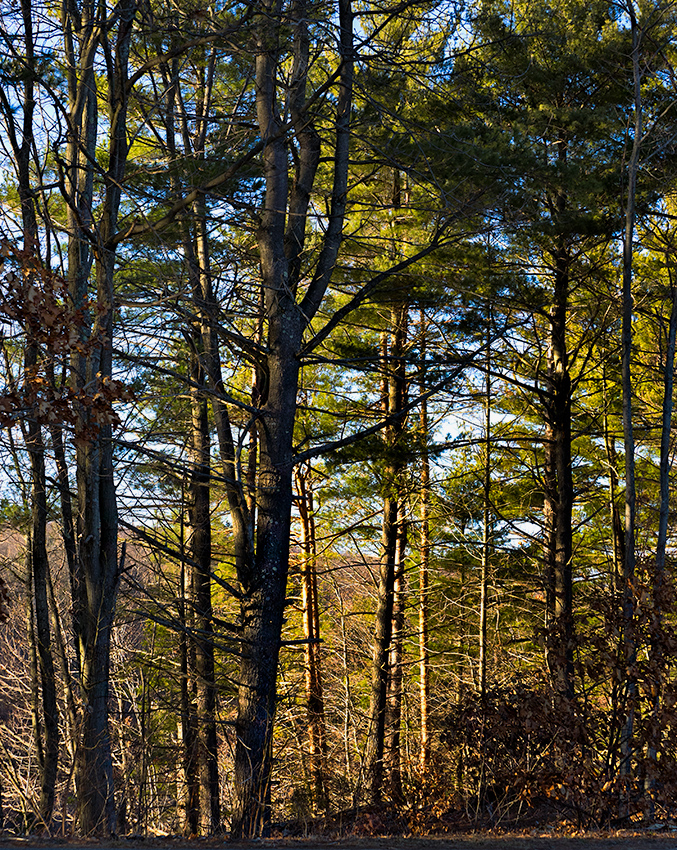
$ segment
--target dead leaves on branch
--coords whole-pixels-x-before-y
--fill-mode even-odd
[[[118,425],[120,420],[114,408],[115,402],[132,400],[132,393],[123,383],[99,372],[86,383],[75,376],[82,373],[89,358],[110,344],[104,335],[90,333],[92,315],[104,309],[93,303],[77,308],[73,305],[66,280],[45,267],[34,254],[20,250],[4,239],[0,244],[0,261],[5,269],[0,278],[0,335],[4,349],[5,367],[4,386],[0,387],[0,427],[7,427],[29,418],[46,425],[65,425],[73,427],[79,440],[94,439],[103,425]],[[21,364],[13,375],[11,365],[19,360]]]
[[[490,688],[482,701],[472,689],[461,695],[444,719],[440,740],[446,746],[451,773],[463,776],[464,800],[462,806],[475,821],[490,826],[535,822],[568,823],[579,829],[619,827],[644,818],[677,816],[677,686],[665,683],[661,690],[660,708],[656,712],[655,670],[648,659],[637,665],[637,692],[633,703],[621,687],[613,704],[589,682],[586,697],[570,700],[553,688],[547,676],[537,676]],[[635,724],[632,779],[621,773],[620,733],[629,707],[633,707]],[[665,663],[674,664],[674,656],[668,652]],[[437,780],[432,793],[444,783]]]

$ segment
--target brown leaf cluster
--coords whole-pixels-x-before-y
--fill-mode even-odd
[[[73,426],[80,440],[93,438],[103,424],[119,424],[119,419],[114,408],[115,402],[131,400],[133,396],[129,389],[121,382],[99,373],[85,386],[76,385],[62,377],[70,372],[70,365],[88,357],[94,349],[108,344],[104,337],[89,334],[89,314],[97,305],[74,306],[65,280],[44,266],[34,254],[19,250],[6,240],[0,243],[0,259],[7,270],[0,277],[0,325],[4,326],[3,339],[22,342],[25,351],[32,350],[32,359],[25,358],[21,374],[7,377],[7,382],[0,392],[0,427],[7,427],[22,419],[31,418],[42,424]]]

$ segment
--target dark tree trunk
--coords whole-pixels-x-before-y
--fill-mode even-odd
[[[395,559],[393,598],[393,616],[389,668],[386,722],[386,743],[385,747],[386,787],[391,799],[399,804],[403,801],[401,743],[402,711],[404,675],[404,635],[406,602],[405,585],[405,562],[407,542],[407,524],[404,506],[402,502],[398,519],[398,535]]]
[[[191,671],[196,690],[196,741],[201,831],[206,835],[218,832],[221,826],[217,728],[216,723],[217,689],[215,680],[214,639],[211,578],[212,562],[210,488],[212,475],[211,466],[210,426],[208,415],[208,384],[221,390],[220,367],[215,381],[215,345],[211,331],[211,313],[215,307],[211,287],[209,247],[206,229],[206,210],[202,204],[194,204],[194,233],[191,237],[187,219],[183,220],[183,244],[196,319],[191,332],[191,403],[192,429],[189,525],[190,530],[189,549],[191,560],[190,602],[192,619],[192,653],[196,664]],[[222,430],[222,407],[216,399],[213,403],[218,432]]]
[[[52,649],[48,596],[49,568],[46,537],[47,525],[47,510],[44,453],[41,428],[34,420],[29,420],[27,446],[31,459],[32,483],[31,511],[32,515],[31,539],[29,548],[32,574],[34,617],[35,628],[32,636],[36,643],[41,688],[44,740],[40,765],[41,769],[40,818],[45,826],[49,827],[54,807],[59,749],[59,721],[57,704],[56,683]]]
[[[370,802],[376,804],[381,802],[383,793],[387,698],[390,671],[389,658],[392,636],[396,561],[399,532],[400,496],[403,466],[401,438],[404,427],[404,411],[406,403],[406,374],[404,354],[407,332],[407,308],[402,303],[392,309],[392,338],[389,344],[388,334],[382,335],[383,401],[384,415],[394,417],[384,431],[387,460],[383,474],[384,503],[382,533],[383,552],[380,567],[373,650],[368,730],[365,751],[365,775],[367,796]]]
[[[659,480],[660,502],[658,535],[657,539],[653,583],[653,605],[650,632],[650,647],[651,705],[648,739],[648,761],[645,787],[648,792],[652,792],[656,785],[656,775],[662,738],[661,709],[661,698],[665,673],[665,638],[663,630],[663,621],[666,611],[665,580],[666,556],[670,502],[671,430],[673,415],[673,399],[675,356],[677,337],[677,289],[670,260],[666,255],[666,264],[670,278],[671,300],[671,309],[666,344],[665,362],[663,366],[663,391]],[[670,245],[666,251],[674,251],[674,245]]]
[[[127,67],[136,0],[122,0],[116,7],[117,14],[101,27],[96,20],[101,12],[91,0],[69,8],[64,26],[64,46],[69,92],[69,115],[65,193],[67,198],[69,235],[68,276],[73,306],[82,310],[86,318],[80,336],[87,349],[73,357],[71,374],[74,391],[79,395],[76,429],[77,537],[73,608],[74,629],[79,646],[80,686],[83,703],[75,770],[80,830],[83,834],[114,833],[116,814],[108,714],[110,643],[120,575],[117,548],[118,519],[113,470],[112,426],[109,419],[96,416],[94,397],[100,385],[111,379],[114,300],[115,241],[121,190],[128,153],[127,130]],[[96,159],[99,91],[96,82],[94,56],[98,48],[106,58],[106,87],[109,145],[99,222],[93,221],[93,184]],[[96,311],[87,312],[93,257],[96,261]],[[115,44],[108,42],[112,25],[115,29]]]
[[[119,580],[117,556],[117,513],[113,480],[112,451],[109,425],[100,429],[107,433],[78,448],[78,562],[82,577],[80,586],[84,592],[79,605],[79,615],[76,627],[79,635],[81,664],[80,681],[84,704],[81,722],[81,739],[77,750],[76,775],[80,829],[86,835],[100,832],[115,833],[115,814],[111,744],[108,723],[108,706],[111,633]]]
[[[192,449],[189,524],[190,528],[189,549],[191,557],[191,604],[193,608],[193,636],[194,642],[197,721],[197,754],[201,827],[204,835],[218,831],[220,824],[219,790],[217,769],[216,690],[214,676],[214,641],[212,612],[211,565],[210,444],[207,401],[204,391],[204,377],[196,352],[193,357],[192,420]]]
[[[392,633],[398,505],[396,498],[385,498],[382,534],[383,551],[380,568],[373,648],[369,718],[365,756],[365,774],[367,795],[370,802],[376,804],[381,803],[383,788],[387,690],[389,675],[389,655]]]
[[[572,580],[572,527],[573,487],[571,463],[571,381],[566,338],[570,260],[567,249],[562,245],[554,255],[554,297],[550,312],[550,327],[548,357],[548,399],[546,413],[545,508],[546,530],[546,584],[548,664],[555,689],[570,699],[574,697],[574,638]]]
[[[211,331],[216,306],[212,291],[206,202],[203,198],[189,205],[179,215],[185,266],[192,303],[192,320],[186,334],[190,347],[190,385],[192,425],[189,492],[188,540],[190,580],[182,584],[181,618],[186,628],[180,640],[182,672],[181,709],[181,810],[185,835],[213,834],[221,830],[220,793],[218,768],[217,703],[214,652],[214,629],[212,611],[212,556],[210,495],[212,472],[208,405],[210,388],[217,394],[223,391],[217,348]],[[198,59],[195,64],[195,109],[189,115],[181,94],[178,58],[162,68],[167,95],[164,114],[165,144],[170,159],[178,159],[177,136],[183,139],[183,155],[199,162],[204,160],[213,79],[214,47],[208,60],[204,44],[195,48]],[[216,394],[211,400],[224,467],[234,454],[226,411]],[[184,189],[176,173],[172,178],[172,188],[179,197]],[[234,514],[237,548],[242,549]],[[232,472],[226,482],[233,482]]]
[[[291,472],[291,431],[294,423],[298,365],[294,351],[289,349],[287,339],[299,336],[285,333],[283,321],[269,336],[269,346],[277,351],[277,357],[268,356],[268,363],[276,371],[277,387],[270,386],[268,402],[264,407],[277,415],[262,419],[261,448],[257,495],[258,511],[254,576],[241,576],[242,598],[241,606],[242,644],[235,767],[235,781],[238,794],[234,816],[234,836],[264,834],[269,820],[270,771],[272,752],[272,731],[275,712],[277,668],[280,648],[288,566],[289,538],[289,521],[292,503]],[[292,312],[287,318],[298,321]]]
[[[28,668],[30,676],[30,696],[31,724],[36,758],[41,774],[44,772],[44,738],[40,700],[39,668],[34,603],[34,595],[31,544],[31,539],[29,535],[26,541],[26,630],[28,641]]]
[[[625,529],[622,616],[622,634],[624,665],[623,676],[625,688],[625,720],[621,734],[620,775],[627,782],[632,774],[635,705],[637,690],[636,675],[634,671],[637,649],[635,630],[635,516],[636,508],[635,449],[633,419],[633,381],[632,377],[633,319],[634,308],[632,290],[634,247],[635,203],[643,125],[643,115],[640,60],[642,32],[636,17],[634,3],[628,3],[632,37],[632,57],[634,92],[633,109],[634,113],[633,142],[628,165],[623,247],[623,301],[621,354],[623,405],[623,422],[625,461]],[[625,808],[625,800],[621,799],[621,814]]]
[[[305,94],[309,55],[309,40],[304,2],[293,5],[293,54],[292,83],[286,94],[298,149],[293,178],[290,182],[288,150],[278,109],[279,33],[282,20],[276,2],[261,0],[256,18],[256,102],[258,126],[264,145],[265,200],[258,233],[265,322],[260,367],[266,383],[261,389],[257,422],[257,453],[255,554],[249,549],[237,552],[238,576],[241,592],[241,655],[234,778],[235,792],[231,837],[265,835],[269,825],[273,727],[276,703],[276,682],[286,593],[292,501],[293,439],[302,335],[319,308],[333,271],[341,240],[346,203],[352,80],[352,14],[349,0],[339,0],[341,66],[337,85],[333,189],[322,247],[313,276],[298,303],[297,295],[310,197],[320,159],[320,138],[306,109]],[[235,525],[246,515],[241,491],[233,480],[229,495]],[[247,533],[240,538],[247,546]]]

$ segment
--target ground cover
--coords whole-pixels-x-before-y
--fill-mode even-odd
[[[577,832],[573,834],[565,834],[560,830],[535,828],[520,832],[480,831],[468,834],[418,837],[386,837],[382,836],[364,837],[347,836],[335,839],[310,835],[304,838],[278,836],[267,839],[231,842],[224,838],[129,838],[76,840],[60,837],[47,838],[36,836],[28,838],[0,837],[0,849],[5,850],[52,850],[69,847],[114,850],[168,850],[227,848],[231,850],[326,850],[677,850],[677,828],[655,826],[650,829]]]

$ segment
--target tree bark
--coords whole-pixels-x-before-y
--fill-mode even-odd
[[[633,306],[632,286],[634,249],[635,201],[642,134],[642,105],[640,60],[641,34],[635,12],[634,3],[630,0],[627,7],[631,25],[634,96],[634,125],[633,142],[627,172],[627,193],[625,211],[625,226],[623,240],[622,337],[621,354],[625,464],[625,555],[623,577],[622,634],[624,660],[625,716],[620,745],[620,774],[625,781],[629,780],[632,772],[635,703],[637,687],[634,669],[636,657],[636,641],[634,625],[635,601],[634,594],[635,572],[635,511],[636,495],[635,472],[635,450],[632,402],[633,388],[631,363],[633,340]]]
[[[281,16],[272,0],[261,0],[256,20],[256,104],[258,129],[265,144],[262,157],[265,179],[265,200],[258,233],[265,322],[265,353],[261,360],[267,383],[262,392],[257,426],[258,442],[256,549],[253,561],[239,556],[238,576],[241,590],[241,653],[234,778],[235,792],[231,833],[233,838],[266,834],[270,820],[270,792],[273,723],[275,714],[277,669],[280,648],[287,581],[292,500],[293,440],[299,373],[299,356],[304,332],[319,308],[333,271],[341,241],[347,194],[349,135],[352,97],[352,12],[349,0],[339,0],[339,13],[341,65],[336,102],[334,172],[331,201],[322,247],[314,274],[298,304],[296,299],[301,256],[304,248],[309,200],[320,159],[320,139],[305,108],[305,90],[309,53],[306,16],[300,3],[295,9],[293,81],[288,98],[299,152],[291,193],[286,141],[282,134],[277,99],[278,56]],[[233,501],[239,498],[239,491],[233,491]]]
[[[429,501],[430,493],[430,462],[428,446],[429,432],[425,377],[426,365],[426,335],[427,331],[424,312],[420,312],[421,353],[421,393],[423,397],[420,410],[421,453],[420,523],[421,521],[418,616],[419,622],[419,678],[420,736],[419,768],[423,776],[428,768],[430,745],[429,718],[430,669],[428,639],[428,629],[430,534]]]
[[[326,764],[327,748],[321,661],[320,620],[316,564],[317,560],[312,483],[310,479],[310,466],[306,469],[297,469],[296,476],[299,512],[301,521],[301,572],[304,636],[305,640],[304,651],[306,697],[308,724],[308,743],[314,807],[318,811],[328,811],[329,802],[326,784]]]
[[[216,689],[214,675],[214,641],[212,611],[211,572],[211,508],[210,501],[211,459],[207,401],[204,391],[204,376],[197,351],[192,353],[191,409],[192,413],[192,452],[189,488],[189,537],[188,546],[191,558],[191,588],[190,603],[193,609],[192,626],[192,639],[194,643],[194,678],[196,690],[196,730],[197,766],[199,781],[199,809],[202,834],[211,834],[220,828],[220,808],[217,757],[216,712]],[[201,338],[196,335],[195,344],[199,346]]]
[[[383,510],[382,541],[383,552],[380,566],[372,661],[368,732],[365,750],[365,769],[366,791],[370,803],[379,804],[382,800],[384,777],[384,764],[388,681],[390,674],[389,657],[392,635],[396,560],[399,531],[400,497],[403,470],[401,438],[404,426],[403,416],[406,403],[406,370],[404,360],[404,349],[407,333],[407,307],[399,303],[391,311],[392,332],[382,334],[383,404],[384,416],[395,416],[383,432],[387,458],[383,474],[384,506]]]
[[[200,803],[197,756],[197,714],[195,705],[194,678],[191,673],[195,669],[194,644],[190,637],[193,632],[192,590],[186,568],[184,527],[184,493],[182,487],[182,507],[180,535],[180,544],[182,557],[180,571],[180,590],[178,602],[180,687],[180,710],[178,726],[178,738],[180,746],[178,780],[178,798],[182,833],[188,837],[198,835],[200,823]]]
[[[378,804],[382,801],[387,692],[394,595],[395,555],[397,536],[397,524],[398,506],[397,499],[388,496],[384,502],[382,537],[383,550],[379,575],[378,596],[375,618],[369,713],[369,723],[365,753],[365,771],[367,796],[370,803]]]
[[[665,673],[665,650],[663,632],[663,620],[665,608],[665,573],[670,501],[671,431],[673,412],[673,401],[675,354],[677,335],[677,288],[669,255],[666,250],[672,300],[663,373],[663,391],[659,477],[660,507],[652,592],[653,604],[651,616],[649,657],[651,682],[651,704],[648,735],[648,762],[645,788],[650,794],[655,787],[658,758],[662,735],[660,716],[661,695]]]
[[[396,548],[394,573],[392,634],[390,650],[386,722],[385,762],[386,770],[386,788],[392,800],[397,803],[403,802],[401,738],[403,692],[404,676],[404,636],[406,597],[405,592],[405,563],[407,540],[407,523],[403,501],[400,506],[398,520],[398,536]]]
[[[207,397],[206,393],[209,371],[212,361],[212,348],[210,308],[213,302],[206,217],[206,210],[200,205],[196,205],[196,242],[197,278],[194,282],[194,303],[201,322],[194,335],[195,352],[193,368],[192,399],[193,424],[192,529],[193,586],[195,613],[198,744],[198,755],[200,782],[200,803],[202,830],[205,835],[220,831],[221,825],[216,716],[217,689],[215,680],[211,577],[211,524],[210,491],[211,463]]]
[[[84,704],[75,771],[80,832],[114,834],[116,814],[108,710],[110,644],[119,580],[117,544],[117,509],[113,469],[112,425],[109,418],[96,416],[94,398],[99,386],[111,378],[114,301],[115,240],[121,192],[128,152],[127,131],[127,68],[136,0],[120,0],[115,14],[100,25],[100,11],[92,0],[83,0],[80,8],[67,8],[63,28],[69,95],[69,116],[64,187],[68,219],[68,276],[72,303],[86,318],[80,333],[83,350],[72,358],[72,387],[80,400],[76,407],[77,555],[73,623],[79,647],[81,692]],[[104,191],[96,224],[93,218],[93,186],[96,157],[99,91],[95,75],[95,57],[100,47],[106,62],[109,149]],[[88,313],[89,276],[95,257],[96,315]],[[114,47],[109,42],[111,26],[116,26]]]
[[[487,659],[487,620],[488,598],[489,565],[492,541],[491,526],[491,400],[491,305],[488,301],[487,312],[487,323],[485,339],[485,427],[484,450],[483,501],[483,533],[480,584],[479,637],[478,665],[479,671],[479,691],[483,709],[486,705]]]
[[[47,523],[47,510],[44,456],[44,445],[42,441],[42,430],[35,420],[28,421],[28,437],[27,446],[31,459],[32,483],[31,511],[32,515],[31,538],[29,548],[32,573],[33,602],[35,614],[33,638],[36,642],[40,678],[44,732],[44,744],[42,748],[40,794],[40,817],[45,827],[49,828],[54,806],[59,750],[59,720],[57,702],[56,681],[52,649],[48,596],[49,566],[46,541]]]
[[[550,323],[548,357],[548,398],[546,410],[546,447],[545,460],[546,576],[547,632],[546,636],[548,665],[555,689],[571,700],[574,695],[574,625],[573,621],[572,536],[573,485],[571,462],[571,381],[566,340],[570,262],[569,252],[562,241],[554,253],[554,295],[549,317]],[[561,195],[557,200],[559,213],[565,213],[566,199]]]

